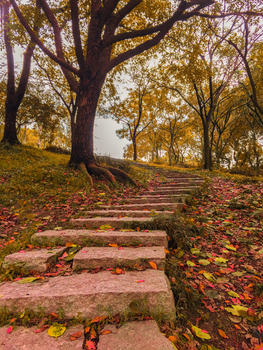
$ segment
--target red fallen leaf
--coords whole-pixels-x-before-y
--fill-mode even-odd
[[[90,340],[87,340],[85,343],[85,349],[88,350],[96,350],[96,346],[94,342]]]
[[[215,310],[211,305],[207,305],[207,304],[203,299],[202,302],[205,306],[206,308],[207,309],[211,312],[215,312]]]
[[[105,320],[106,318],[107,320],[107,316],[99,316],[101,317],[97,317],[90,322],[90,324],[97,323]]]
[[[74,341],[81,337],[82,333],[81,331],[77,332],[76,332],[70,335],[70,340],[73,341]]]
[[[49,325],[43,325],[41,328],[37,329],[34,330],[34,333],[42,333],[45,329],[49,328]]]
[[[49,314],[51,315],[49,316],[52,316],[54,318],[59,318],[58,314],[57,314],[53,312]]]
[[[250,307],[247,311],[248,316],[250,316],[254,317],[256,315],[256,311],[251,308]]]
[[[7,329],[7,333],[10,334],[13,330],[13,326],[11,326]]]
[[[145,280],[137,280],[136,283],[140,283],[145,282]]]

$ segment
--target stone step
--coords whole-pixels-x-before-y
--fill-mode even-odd
[[[182,200],[186,197],[182,194],[177,194],[175,195],[155,195],[157,196],[149,195],[137,196],[131,197],[126,199],[127,203],[131,204],[140,203],[154,203],[171,202],[173,201],[176,202],[184,201]]]
[[[156,191],[160,190],[165,191],[173,191],[177,192],[178,191],[187,189],[191,190],[200,189],[200,186],[195,186],[197,185],[191,186],[190,186],[186,185],[188,186],[184,186],[178,187],[168,186],[158,187],[153,190]]]
[[[42,272],[46,271],[51,264],[56,262],[58,257],[62,255],[67,248],[60,248],[58,249],[43,249],[27,251],[22,250],[22,251],[11,254],[5,257],[4,262],[4,267],[6,268],[11,265],[17,264],[22,267],[24,271],[33,271]]]
[[[104,315],[111,315],[135,311],[161,316],[168,319],[174,316],[175,308],[173,296],[169,282],[163,271],[157,270],[149,269],[144,271],[127,271],[123,274],[118,275],[113,274],[109,271],[103,271],[95,274],[85,273],[54,277],[43,281],[23,284],[18,281],[14,282],[5,282],[0,284],[0,307],[6,307],[9,311],[24,312],[26,308],[37,312],[41,308],[45,313],[58,312],[62,309],[66,318],[71,318],[77,316],[81,316],[87,318],[92,318]]]
[[[98,216],[105,217],[119,217],[117,218],[124,217],[153,217],[160,214],[167,214],[165,215],[173,214],[173,211],[152,211],[147,209],[141,210],[116,210],[107,209],[105,210],[98,210],[88,211],[84,214],[88,217]]]
[[[105,329],[109,330],[111,333],[100,336],[98,346],[98,350],[165,350],[173,350],[175,349],[171,342],[161,333],[156,322],[152,320],[147,321],[135,321],[126,323],[120,327],[117,328],[115,325],[107,325]]]
[[[200,182],[196,183],[178,182],[165,182],[160,184],[159,183],[156,187],[160,188],[171,187],[187,187],[191,188],[194,187],[199,186],[203,183]]]
[[[109,244],[115,243],[119,245],[131,246],[143,244],[145,246],[162,246],[167,247],[167,236],[165,231],[151,231],[147,232],[141,231],[114,231],[110,230],[106,231],[84,230],[50,230],[46,231],[40,232],[34,234],[31,239],[33,244],[43,245],[47,246],[56,244],[57,245],[64,245],[67,243],[72,243],[80,245],[103,245],[105,246]]]
[[[202,178],[192,177],[166,177],[167,179],[163,181],[160,181],[160,183],[171,182],[171,181],[176,182],[202,182],[206,181]]]
[[[198,188],[182,188],[164,189],[159,189],[157,190],[144,192],[143,195],[153,195],[153,196],[157,195],[161,195],[178,194],[188,194],[193,192],[200,187],[196,187]]]
[[[149,262],[152,261],[157,264],[157,267],[163,269],[165,264],[165,254],[164,247],[159,247],[157,246],[155,247],[124,248],[122,247],[119,248],[115,247],[86,247],[79,251],[75,256],[73,262],[73,270],[77,270],[99,268],[109,268],[119,266],[129,267],[131,268],[138,264],[142,265],[148,268],[150,268]]]
[[[93,218],[83,218],[71,219],[70,221],[73,225],[78,227],[95,228],[99,229],[101,226],[105,225],[110,226],[113,228],[123,228],[130,227],[134,228],[139,225],[142,224],[147,223],[151,223],[153,219],[154,218],[148,217],[123,217],[119,218],[113,217],[95,217]]]
[[[115,205],[107,206],[100,206],[100,208],[105,209],[133,210],[137,210],[141,208],[146,208],[152,210],[164,211],[167,210],[169,211],[174,210],[179,210],[183,208],[184,204],[180,203],[172,202],[166,199],[162,199],[157,203],[151,203],[151,199],[147,199],[147,201],[139,201],[138,203],[128,204]],[[150,202],[151,204],[148,203]]]
[[[67,328],[64,334],[56,339],[48,335],[48,330],[46,329],[45,331],[36,333],[37,327],[28,328],[20,327],[14,327],[13,331],[9,335],[7,332],[9,326],[1,327],[0,330],[0,350],[51,350],[81,350],[84,339],[84,332],[83,325],[76,326]],[[80,337],[73,341],[70,340],[70,335],[77,333],[78,332],[82,333]]]

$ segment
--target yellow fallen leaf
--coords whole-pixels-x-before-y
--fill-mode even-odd
[[[208,332],[197,327],[195,326],[190,327],[192,328],[192,330],[196,336],[202,339],[207,339],[207,340],[211,339],[211,337]]]
[[[112,244],[108,244],[108,246],[112,247],[116,247],[117,249],[118,245],[113,243]]]
[[[66,330],[66,327],[60,324],[55,324],[51,326],[50,326],[48,330],[48,334],[49,336],[57,338],[63,335]]]

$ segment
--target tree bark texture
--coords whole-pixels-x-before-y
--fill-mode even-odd
[[[27,88],[31,66],[31,62],[35,45],[32,41],[29,43],[24,54],[23,65],[21,74],[17,88],[15,86],[15,77],[14,60],[13,49],[10,38],[8,26],[10,17],[9,14],[9,2],[5,2],[3,5],[4,40],[6,52],[7,64],[8,75],[7,80],[6,99],[5,108],[5,118],[4,133],[3,137],[2,142],[12,144],[12,145],[20,143],[17,136],[17,128],[16,123],[18,110],[21,104],[25,94]],[[35,24],[34,29],[37,32],[39,28],[37,24]]]

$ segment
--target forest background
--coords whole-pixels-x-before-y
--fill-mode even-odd
[[[179,1],[172,3],[166,1],[142,2],[121,25],[125,29],[133,27],[137,30],[165,20],[177,8],[183,3],[204,7],[205,11],[186,20],[178,21],[157,45],[117,65],[108,73],[100,96],[96,117],[114,119],[118,124],[117,136],[128,141],[124,154],[124,158],[176,165],[195,166],[207,169],[222,168],[241,173],[257,174],[263,171],[263,100],[262,95],[263,67],[262,56],[263,46],[262,1],[225,1],[221,2],[205,1]],[[17,140],[23,144],[46,149],[58,148],[69,151],[71,147],[72,117],[76,110],[76,93],[70,88],[63,70],[30,41],[29,35],[21,24],[8,1],[2,1],[2,25],[0,87],[0,136],[5,142],[4,131],[8,104],[18,104],[15,123]],[[65,61],[74,63],[75,55],[70,33],[67,2],[59,1],[53,11],[61,25]],[[34,8],[31,2],[21,1],[19,5],[26,19],[39,35],[45,31],[45,40],[50,50],[55,50],[51,21],[41,17],[41,26],[32,15]],[[120,41],[114,49],[117,53],[122,50],[129,50],[141,44],[145,36]],[[79,5],[81,36],[85,39],[85,1]],[[14,51],[24,58],[23,62],[14,63]],[[148,33],[145,38],[152,38],[154,34]]]

